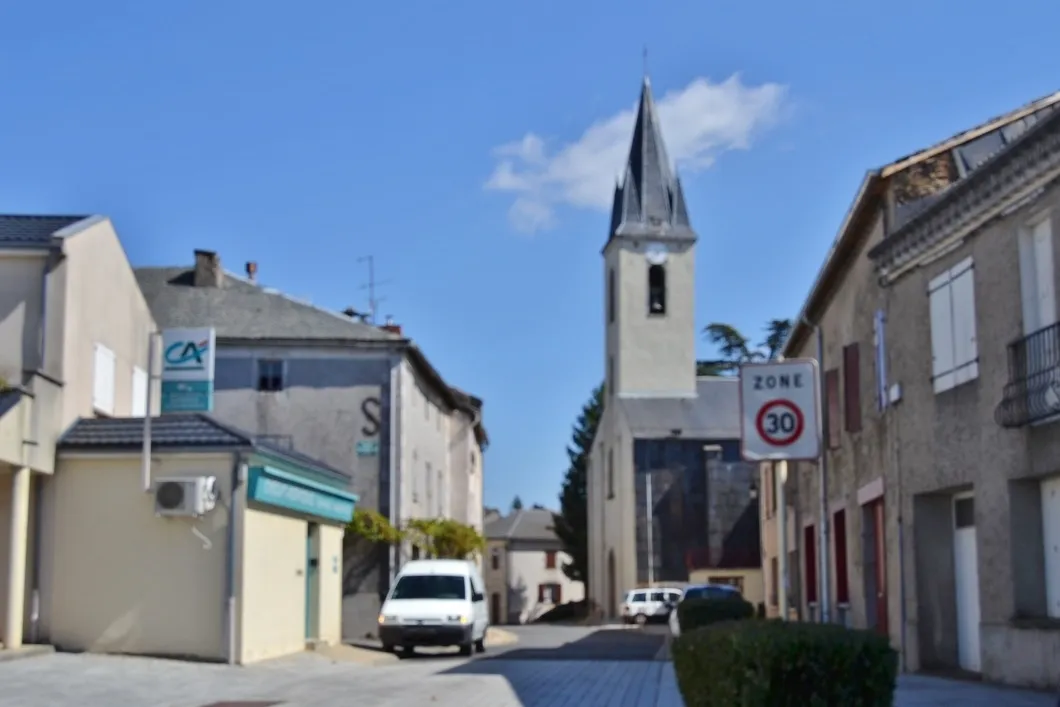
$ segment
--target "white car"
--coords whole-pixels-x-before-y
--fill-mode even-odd
[[[676,602],[682,593],[679,588],[664,588],[639,589],[631,590],[626,593],[622,607],[623,622],[643,625],[652,620],[660,621],[666,618],[672,604]]]
[[[411,560],[402,567],[381,609],[378,619],[380,640],[385,650],[392,651],[398,647],[410,654],[416,646],[458,646],[462,655],[470,655],[473,651],[484,652],[489,620],[484,597],[484,584],[475,565],[466,561],[446,559]]]
[[[676,637],[680,635],[680,631],[678,605],[687,599],[711,599],[742,598],[741,593],[737,588],[726,584],[707,584],[690,586],[685,589],[678,600],[674,603],[670,612],[668,621],[671,634]]]

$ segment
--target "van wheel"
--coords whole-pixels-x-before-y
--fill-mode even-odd
[[[486,647],[484,642],[484,638],[478,640],[474,642],[474,648],[477,653],[481,654],[486,651]]]
[[[394,645],[383,643],[382,648],[383,652],[390,653],[395,653],[396,649]]]
[[[461,656],[471,656],[473,651],[473,645],[474,644],[470,643],[460,645],[459,652]]]
[[[634,620],[638,626],[644,626],[648,620],[646,615],[642,613],[637,614]]]

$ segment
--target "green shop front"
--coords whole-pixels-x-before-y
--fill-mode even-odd
[[[242,548],[240,565],[241,605],[241,662],[245,663],[294,652],[314,643],[337,644],[341,642],[342,610],[342,566],[343,536],[358,499],[347,490],[348,478],[325,474],[278,459],[255,455],[246,468],[245,499],[240,519]]]

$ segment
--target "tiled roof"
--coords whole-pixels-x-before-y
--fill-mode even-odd
[[[60,230],[87,218],[86,216],[51,216],[29,215],[10,215],[0,214],[0,245],[40,246],[48,244],[55,233]]]
[[[195,287],[193,269],[178,267],[145,267],[134,270],[140,287],[156,321],[162,328],[214,326],[218,337],[230,339],[319,340],[333,340],[402,343],[402,337],[377,327],[300,301],[228,273],[222,287]]]
[[[348,480],[350,475],[303,454],[258,440],[248,433],[219,421],[204,413],[165,414],[152,419],[151,440],[153,449],[164,450],[251,448],[279,457],[301,466],[305,466],[333,477]],[[65,451],[122,451],[138,449],[143,445],[144,418],[81,418],[59,440],[59,449]]]
[[[620,403],[633,435],[670,435],[672,430],[680,429],[682,437],[720,440],[740,438],[739,378],[717,377],[704,377],[697,380],[697,398],[619,398]]]
[[[527,540],[556,541],[559,539],[554,530],[554,521],[553,512],[547,509],[539,508],[513,510],[509,515],[496,518],[484,523],[484,534],[487,539]]]
[[[628,160],[622,182],[615,187],[612,215],[610,238],[625,236],[640,236],[685,241],[696,241],[696,236],[691,228],[680,180],[674,172],[665,147],[649,80],[644,79]]]

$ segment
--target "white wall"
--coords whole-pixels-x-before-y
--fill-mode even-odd
[[[451,496],[450,449],[450,418],[441,400],[420,381],[407,361],[402,361],[402,379],[401,404],[401,467],[403,476],[400,523],[415,518],[449,517]]]
[[[538,603],[538,587],[542,584],[559,584],[561,594],[560,603],[584,600],[584,583],[572,581],[566,577],[562,570],[563,565],[571,561],[570,556],[561,551],[556,553],[555,567],[551,569],[546,567],[546,552],[539,550],[509,550],[507,554],[508,564],[509,592],[508,610],[510,618],[517,613],[519,623],[531,621],[552,608],[554,603]]]

